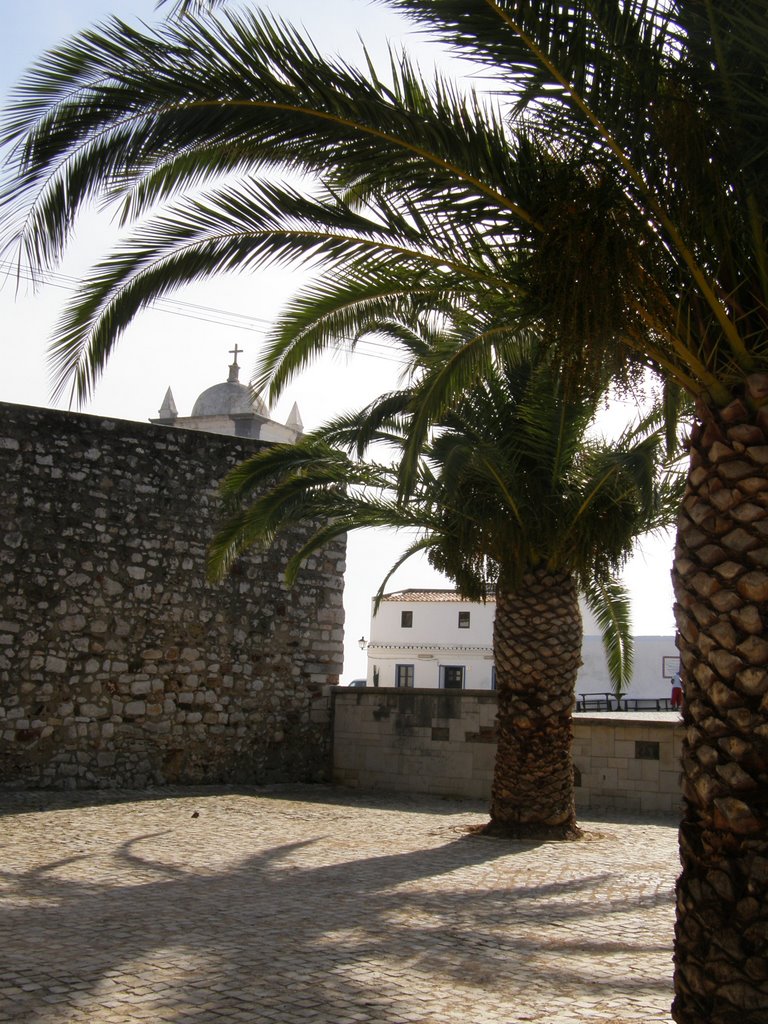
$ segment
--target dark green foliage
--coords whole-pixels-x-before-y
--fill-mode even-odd
[[[498,584],[513,593],[529,572],[542,570],[575,579],[599,617],[609,644],[609,664],[619,690],[632,674],[627,599],[615,579],[639,534],[670,525],[681,496],[682,478],[663,467],[664,436],[647,422],[610,444],[587,436],[600,399],[571,393],[535,349],[531,356],[488,366],[484,381],[467,390],[435,426],[431,438],[418,444],[411,472],[406,479],[404,453],[414,450],[414,426],[423,388],[429,388],[429,370],[409,389],[382,398],[359,414],[340,418],[296,443],[260,453],[227,476],[223,493],[240,505],[211,547],[211,572],[222,575],[240,551],[254,543],[267,543],[292,524],[309,521],[319,524],[310,542],[292,558],[288,574],[292,580],[303,560],[331,538],[352,529],[385,526],[419,531],[394,568],[419,550],[469,598],[482,601]],[[372,460],[369,453],[381,450],[392,454],[389,461]]]
[[[146,30],[113,20],[62,45],[27,74],[6,117],[3,138],[14,146],[3,191],[8,244],[18,244],[34,267],[57,259],[84,204],[102,196],[120,205],[125,222],[141,222],[84,284],[57,333],[54,354],[58,383],[87,396],[123,328],[144,305],[178,286],[216,273],[296,260],[317,267],[320,277],[277,329],[259,381],[276,391],[324,346],[356,334],[387,308],[439,309],[443,301],[489,311],[496,332],[533,329],[582,380],[606,365],[628,379],[650,364],[705,401],[725,405],[735,394],[759,403],[748,377],[766,366],[766,162],[768,21],[762,0],[713,5],[696,0],[577,3],[392,2],[427,31],[488,68],[485,97],[440,78],[429,81],[403,56],[395,55],[386,75],[324,58],[292,28],[260,14],[203,11],[217,4],[181,4],[193,11]],[[482,366],[493,343],[486,337],[473,340],[475,366]]]

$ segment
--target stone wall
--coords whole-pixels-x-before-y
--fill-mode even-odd
[[[327,776],[330,738],[327,684],[337,682],[342,663],[344,545],[338,543],[310,562],[290,591],[281,583],[285,562],[301,538],[294,533],[273,550],[245,555],[222,585],[205,582],[205,550],[221,512],[216,485],[227,470],[259,447],[257,443],[209,434],[11,405],[0,407],[0,784],[67,787],[136,786],[168,783],[249,782],[277,779],[320,779]]]
[[[333,776],[336,783],[363,788],[435,794],[489,800],[496,752],[495,735],[496,693],[487,691],[405,690],[340,688],[334,691],[334,737]],[[623,811],[676,812],[680,805],[679,782],[682,724],[676,715],[618,713],[574,715],[574,756],[577,810],[608,808]]]
[[[333,693],[334,710],[333,779],[338,783],[362,788],[425,793],[456,797],[487,798],[490,794],[496,748],[495,737],[496,693],[488,690],[470,690],[367,688],[340,688]]]
[[[684,730],[680,717],[675,713],[644,713],[619,712],[608,714],[579,714],[574,717],[573,759],[577,772],[576,802],[579,809],[593,807],[633,812],[638,811],[680,813],[682,809],[681,790],[681,761]]]

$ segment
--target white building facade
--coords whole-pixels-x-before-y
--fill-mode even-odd
[[[495,673],[492,644],[495,598],[482,603],[465,600],[453,590],[406,590],[384,595],[378,610],[371,618],[370,640],[367,645],[367,686],[490,690],[495,688]],[[672,675],[680,667],[674,637],[652,637],[636,637],[633,678],[625,696],[630,701],[664,700],[670,696]],[[582,604],[584,631],[581,668],[576,683],[576,695],[611,693],[612,689],[599,632],[592,616]]]
[[[476,603],[462,599],[455,591],[431,591],[409,590],[384,596],[377,613],[372,615],[368,659],[367,685],[471,689],[493,689],[495,685],[493,666],[492,633],[496,602]]]

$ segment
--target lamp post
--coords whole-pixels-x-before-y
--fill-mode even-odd
[[[364,635],[359,638],[358,644],[362,652],[368,648],[369,644]],[[377,666],[374,666],[373,671],[373,686],[378,688],[379,682],[379,671]],[[367,678],[367,671],[366,676]]]

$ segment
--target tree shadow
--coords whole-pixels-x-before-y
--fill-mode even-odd
[[[138,832],[118,845],[57,857],[22,872],[0,871],[0,885],[10,904],[0,917],[0,935],[4,934],[4,981],[16,990],[6,999],[18,1020],[46,1024],[66,1020],[73,1007],[119,1007],[123,988],[159,1021],[300,1020],[303,1008],[314,1008],[323,1020],[343,1021],[356,1012],[366,1020],[398,1024],[423,989],[436,1020],[442,1004],[450,1008],[456,992],[492,998],[502,1007],[514,997],[515,979],[524,979],[528,990],[577,990],[652,996],[662,1006],[670,988],[667,976],[616,976],[607,970],[585,976],[585,964],[627,952],[627,939],[607,923],[636,911],[636,900],[624,898],[620,867],[582,877],[526,881],[525,869],[516,865],[537,846],[454,834],[442,845],[374,856],[318,860],[318,851],[333,840],[334,824],[324,800],[300,806],[295,814],[315,814],[312,835],[305,839],[272,843],[224,869],[186,867],[177,849],[172,863],[148,853],[154,842],[185,843],[175,830]],[[91,858],[99,860],[99,881],[67,877],[67,869]],[[651,934],[631,942],[636,955],[663,952],[669,947]],[[275,792],[269,819],[279,835],[281,807]],[[84,807],[83,797],[52,801],[58,806]],[[402,809],[400,803],[376,798],[374,807]],[[361,800],[342,800],[334,805],[354,812]],[[658,892],[649,905],[664,907],[671,896]]]

